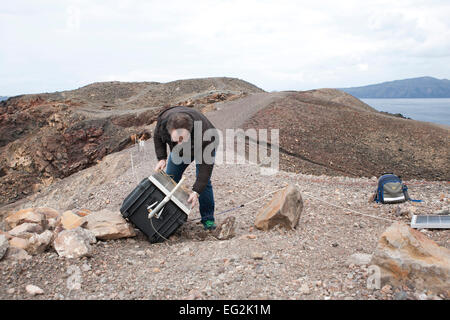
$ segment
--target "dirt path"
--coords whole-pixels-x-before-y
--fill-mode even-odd
[[[231,102],[217,103],[216,106],[217,110],[209,112],[207,116],[218,129],[224,130],[228,128],[239,128],[246,120],[250,118],[259,111],[267,107],[272,103],[288,95],[288,92],[278,92],[276,93],[260,93],[248,95],[248,96]]]

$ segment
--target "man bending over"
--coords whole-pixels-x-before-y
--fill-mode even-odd
[[[201,222],[206,230],[212,230],[216,228],[214,216],[214,211],[215,207],[213,189],[210,178],[213,170],[215,153],[218,143],[218,137],[215,133],[209,139],[204,135],[206,130],[214,130],[209,132],[214,132],[215,128],[211,122],[200,112],[192,108],[181,106],[175,106],[167,109],[160,113],[158,117],[154,133],[154,140],[155,150],[158,162],[155,167],[155,171],[166,169],[166,173],[169,175],[178,183],[189,164],[195,159],[196,163],[196,180],[192,188],[188,201],[193,209],[199,202],[199,207],[201,218]],[[168,144],[170,151],[169,157],[167,158],[167,146]],[[196,139],[197,135],[201,135],[201,139]]]

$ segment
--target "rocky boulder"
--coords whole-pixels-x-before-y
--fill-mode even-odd
[[[91,251],[91,244],[95,243],[96,239],[94,233],[81,227],[77,227],[77,228],[69,230],[65,230],[59,233],[53,243],[53,245],[59,256],[69,258],[78,258],[89,255]]]
[[[4,238],[5,236],[7,240],[9,240],[13,237],[7,232],[5,232],[0,230],[0,235],[4,236]]]
[[[9,215],[5,220],[7,228],[13,228],[3,235],[9,240],[9,247],[24,250],[29,254],[34,255],[44,252],[50,245],[53,239],[53,232],[47,229],[50,227],[49,222],[59,218],[59,214],[56,210],[49,208],[30,208],[20,210]]]
[[[84,218],[81,216],[70,210],[69,211],[65,211],[62,215],[60,221],[64,230],[70,230],[78,227],[82,227],[85,223]]]
[[[9,244],[11,248],[12,247],[20,249],[25,250],[28,248],[29,244],[28,238],[14,237],[13,237],[9,240]],[[32,236],[30,235],[29,235],[30,237]]]
[[[42,225],[34,223],[30,223],[26,222],[19,225],[15,227],[8,232],[11,236],[18,237],[25,234],[30,233],[42,233],[43,231]]]
[[[420,290],[424,289],[450,296],[450,250],[440,246],[420,232],[409,227],[405,224],[401,222],[395,222],[382,234],[377,247],[372,257],[371,264],[379,266],[381,273],[381,284],[388,282],[397,285],[401,284],[412,285]]]
[[[8,227],[12,229],[23,223],[29,223],[40,224],[44,228],[47,223],[46,219],[44,215],[33,208],[26,208],[28,209],[23,209],[13,213],[9,215],[5,218],[5,222]]]
[[[255,226],[259,229],[268,230],[277,225],[280,225],[288,229],[292,229],[296,227],[298,223],[303,207],[303,203],[301,193],[297,186],[289,185],[289,186],[278,192],[272,197],[274,198],[258,211],[255,221]]]
[[[11,260],[15,261],[22,260],[28,260],[32,258],[24,249],[22,249],[14,247],[11,246],[8,250],[4,258],[7,260]]]
[[[105,240],[109,240],[136,236],[134,229],[122,216],[119,211],[113,211],[106,209],[100,211],[91,213],[84,218],[87,223],[84,227],[89,230],[93,232],[97,239]]]
[[[34,255],[39,254],[45,251],[50,245],[53,239],[53,234],[50,230],[46,230],[40,234],[33,234],[28,240],[28,245],[26,251],[30,254]]]

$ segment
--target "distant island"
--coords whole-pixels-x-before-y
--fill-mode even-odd
[[[344,88],[338,88],[341,90],[358,98],[436,98],[450,98],[450,80],[444,79],[438,79],[431,77],[421,77],[409,79],[399,80],[358,87]]]
[[[6,96],[0,96],[0,101],[6,100],[9,98]]]

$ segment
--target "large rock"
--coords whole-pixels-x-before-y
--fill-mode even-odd
[[[303,207],[303,203],[300,191],[295,185],[289,185],[289,186],[278,192],[273,196],[273,199],[258,211],[255,221],[255,226],[259,229],[268,230],[277,225],[280,225],[288,229],[292,229],[296,227],[298,223]]]
[[[53,237],[53,232],[47,230],[40,234],[35,234],[31,236],[28,240],[28,246],[26,250],[29,254],[35,255],[43,252],[48,248],[52,241]]]
[[[0,235],[4,235],[2,236],[7,237],[5,238],[9,240],[13,237],[7,232],[5,232],[0,230]]]
[[[100,211],[91,213],[84,218],[87,223],[85,226],[85,228],[92,231],[95,235],[97,239],[105,240],[109,240],[136,236],[134,229],[122,216],[119,211],[112,211],[105,209]]]
[[[21,260],[28,260],[32,258],[25,250],[20,248],[14,247],[11,246],[8,250],[4,258],[6,259],[4,260],[10,260],[14,261]]]
[[[405,224],[401,222],[395,222],[382,234],[377,247],[372,257],[371,264],[379,266],[381,273],[381,284],[389,282],[396,286],[403,283],[412,285],[420,290],[424,289],[439,293],[443,293],[450,297],[450,250],[440,246],[433,241],[429,239],[422,233],[409,227]]]
[[[30,254],[35,255],[44,252],[51,243],[53,238],[53,232],[49,230],[43,231],[41,225],[33,223],[23,223],[12,229],[9,233],[12,237],[9,241],[11,247],[19,248],[25,250]]]
[[[23,209],[13,213],[9,215],[5,218],[5,221],[7,225],[11,229],[12,229],[19,225],[23,223],[32,223],[39,224],[45,227],[46,223],[46,219],[44,215],[38,212],[33,208],[29,208],[27,209]]]
[[[95,235],[90,231],[80,227],[74,229],[70,230],[65,230],[59,233],[53,243],[53,245],[59,256],[69,258],[78,258],[89,255],[91,250],[90,244],[96,243]]]
[[[83,218],[72,211],[70,210],[64,212],[61,217],[61,223],[64,229],[67,230],[75,229],[75,228],[83,226],[85,222]]]
[[[11,236],[18,237],[25,234],[30,233],[42,233],[43,229],[41,224],[25,222],[15,227],[8,232]]]
[[[20,249],[27,250],[29,243],[28,239],[19,237],[12,237],[9,241],[10,248],[11,247],[18,248]]]
[[[0,235],[0,260],[4,257],[9,247],[9,242],[5,235]]]

